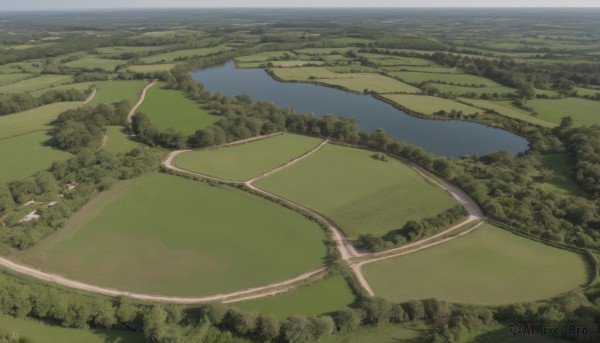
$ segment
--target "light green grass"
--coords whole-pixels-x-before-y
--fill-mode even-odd
[[[410,167],[392,158],[389,162],[383,162],[370,157],[373,153],[369,151],[338,146],[328,144],[317,153],[256,183],[257,187],[267,190],[308,207],[328,217],[337,223],[346,234],[352,237],[366,233],[381,235],[395,229],[399,229],[408,221],[436,215],[457,203],[442,189],[427,182]]]
[[[125,153],[130,151],[134,148],[142,146],[141,144],[130,139],[130,136],[125,132],[125,128],[121,126],[109,126],[105,128],[108,139],[106,146],[103,148],[107,151],[114,154]]]
[[[50,128],[49,123],[57,117],[61,113],[69,109],[73,109],[83,105],[83,102],[66,102],[62,103],[58,103],[41,106],[30,110],[8,115],[0,116],[0,140],[11,137],[37,131],[46,130]]]
[[[461,111],[466,115],[483,112],[483,110],[451,100],[438,97],[421,95],[393,94],[381,95],[387,99],[411,111],[427,115],[432,115],[438,111],[443,110],[450,113],[452,110]]]
[[[91,330],[68,328],[57,326],[49,325],[39,321],[31,319],[19,319],[3,314],[0,317],[0,332],[11,334],[14,332],[18,333],[19,337],[33,343],[54,343],[59,342],[82,343],[104,343],[108,342],[115,343],[140,343],[144,342],[143,336],[137,333],[113,330]]]
[[[395,67],[387,67],[384,69],[397,72],[412,72],[429,73],[433,73],[437,75],[442,74],[462,74],[463,72],[462,70],[457,68],[443,67],[416,66],[399,66]]]
[[[142,62],[147,64],[151,64],[163,62],[170,62],[174,61],[179,58],[188,58],[198,56],[204,56],[220,52],[225,51],[233,50],[234,49],[225,45],[220,45],[214,47],[193,49],[181,50],[165,53],[155,55],[143,58]]]
[[[11,63],[3,65],[0,65],[0,73],[18,73],[22,72],[31,73],[40,73],[44,68],[44,63],[40,61],[29,61],[27,62],[19,62]]]
[[[30,78],[34,75],[33,74],[21,73],[15,73],[13,74],[0,74],[0,87],[8,85],[25,79]]]
[[[467,235],[434,247],[407,255],[365,265],[363,271],[375,294],[399,302],[414,299],[421,299],[434,297],[444,301],[483,304],[502,304],[546,299],[571,290],[586,283],[588,279],[588,266],[583,256],[575,253],[551,247],[516,235],[486,223]]]
[[[298,135],[284,134],[244,144],[215,149],[209,149],[179,154],[175,159],[175,163],[178,167],[203,174],[230,180],[243,181],[275,168],[305,153],[320,143],[319,139]]]
[[[49,88],[55,86],[62,85],[73,81],[73,77],[69,75],[43,75],[9,84],[4,86],[0,87],[0,94],[10,94],[34,91],[36,90]]]
[[[147,65],[135,65],[127,67],[127,71],[137,73],[146,73],[155,72],[168,71],[173,68],[176,64],[151,64]]]
[[[107,103],[109,104],[118,102],[125,99],[133,106],[137,101],[142,90],[148,83],[147,81],[138,80],[134,81],[102,81],[96,82],[98,89],[96,96],[89,104],[89,105],[94,107],[102,103]]]
[[[221,118],[219,116],[211,115],[207,109],[203,108],[203,105],[186,97],[182,91],[165,89],[163,84],[157,84],[147,91],[143,104],[138,108],[138,112],[142,112],[147,114],[152,122],[158,129],[163,130],[169,128],[174,128],[182,132],[187,135],[192,135],[196,130],[209,126]]]
[[[324,343],[368,343],[372,342],[383,343],[414,343],[418,342],[418,338],[426,332],[427,328],[425,324],[421,322],[409,322],[400,324],[389,324],[381,326],[361,326],[356,330],[349,333],[337,333],[315,342]]]
[[[502,115],[529,122],[536,125],[540,125],[545,127],[549,127],[554,126],[554,124],[544,121],[533,115],[531,113],[517,107],[511,105],[511,101],[492,101],[477,99],[463,98],[459,98],[459,100],[470,105],[481,108],[486,109],[492,110]]]
[[[559,193],[574,194],[581,194],[582,190],[573,178],[569,158],[566,154],[549,154],[545,155],[539,155],[538,157],[542,166],[552,171],[552,172],[544,181],[541,188],[548,191],[558,191]]]
[[[255,287],[286,279],[316,268],[322,264],[325,253],[323,230],[317,224],[294,212],[263,198],[226,186],[216,186],[171,175],[152,173],[135,179],[121,182],[95,197],[70,219],[67,226],[23,254],[20,259],[28,264],[81,281],[124,290],[154,294],[189,296],[209,295]]]
[[[377,72],[378,68],[373,67],[369,66],[363,66],[359,64],[345,64],[343,65],[331,66],[327,66],[325,67],[326,69],[335,73],[358,73],[358,72],[362,73]]]
[[[267,314],[274,315],[282,321],[293,315],[314,316],[329,313],[343,309],[354,302],[355,298],[351,290],[343,277],[339,275],[337,275],[321,279],[315,282],[283,294],[256,299],[232,304],[232,305],[241,309]]]
[[[0,140],[0,156],[2,156],[2,161],[0,164],[0,183],[11,181],[32,175],[38,172],[49,168],[54,161],[63,160],[67,159],[73,155],[44,145],[42,144],[52,138],[41,131]]]
[[[359,56],[365,57],[377,64],[381,66],[438,66],[436,63],[430,60],[414,57],[395,56],[391,55],[368,53],[358,53]]]
[[[267,51],[269,52],[264,52],[256,54],[245,56],[237,57],[235,60],[239,62],[263,62],[274,59],[279,59],[284,58],[286,54],[293,58],[297,55],[293,52],[289,51]]]
[[[453,83],[459,85],[470,85],[474,84],[478,86],[480,85],[489,86],[500,86],[499,84],[489,79],[473,75],[467,74],[434,73],[414,72],[391,72],[393,76],[397,77],[406,82],[413,83],[419,83],[428,81],[435,82],[442,82]]]
[[[272,73],[278,78],[287,81],[306,81],[310,79],[322,79],[345,78],[351,78],[356,76],[352,74],[335,73],[328,70],[323,67],[302,67],[300,68],[275,68],[271,69]]]
[[[600,102],[591,100],[575,98],[567,98],[563,99],[535,99],[528,101],[526,105],[532,108],[537,112],[540,119],[559,125],[562,117],[570,116],[573,118],[575,125],[590,125],[600,123]]]
[[[299,54],[316,55],[325,55],[330,54],[335,52],[340,53],[345,53],[351,50],[357,50],[360,48],[352,47],[341,47],[337,48],[308,48],[295,50],[293,51]]]
[[[105,47],[94,49],[100,54],[110,54],[112,55],[126,53],[128,52],[133,53],[140,52],[155,51],[160,50],[166,48],[163,46],[115,46],[111,47]]]
[[[351,78],[318,79],[317,81],[331,85],[339,86],[351,90],[351,91],[362,92],[366,89],[368,91],[382,94],[387,93],[418,93],[422,91],[420,89],[402,82],[389,77],[377,74],[350,74],[354,76]]]
[[[125,64],[125,61],[121,60],[100,58],[96,56],[85,56],[77,60],[63,64],[72,68],[90,69],[95,69],[97,68],[108,71],[113,71],[119,65]]]
[[[575,87],[575,91],[576,90],[578,95],[583,96],[595,96],[596,94],[600,94],[600,89],[595,89],[579,87]]]
[[[298,60],[288,60],[286,61],[274,61],[268,62],[266,63],[271,63],[273,66],[278,67],[290,68],[291,67],[301,67],[308,64],[316,65],[320,65],[326,63],[322,61]]]
[[[507,94],[515,94],[516,90],[508,87],[502,86],[478,87],[470,87],[451,85],[436,83],[429,83],[434,87],[440,91],[441,93],[459,95],[464,95],[469,93],[473,93],[479,96],[482,94],[492,95],[496,93],[500,95]]]
[[[41,95],[46,92],[53,90],[61,91],[65,90],[74,89],[84,92],[92,86],[97,84],[97,82],[85,82],[83,83],[77,83],[67,84],[50,88],[37,90],[28,93],[32,95],[32,96],[37,97]]]

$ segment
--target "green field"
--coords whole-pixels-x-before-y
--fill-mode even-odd
[[[2,156],[2,161],[0,164],[0,183],[6,182],[29,176],[43,170],[49,168],[54,161],[67,159],[73,155],[63,151],[54,149],[42,144],[52,138],[42,131],[39,131],[10,138],[0,140],[0,156]]]
[[[400,66],[396,67],[388,67],[384,69],[391,71],[415,72],[428,73],[434,73],[438,75],[441,74],[462,74],[463,72],[462,70],[457,68],[443,67],[416,66]]]
[[[408,255],[368,264],[363,267],[364,274],[376,294],[394,301],[402,301],[435,297],[439,299],[453,302],[487,304],[500,304],[547,299],[585,284],[588,279],[589,268],[584,257],[575,253],[551,247],[516,235],[488,224],[487,223],[465,236],[436,247],[431,248]]]
[[[542,189],[546,191],[557,191],[566,195],[575,194],[581,194],[582,190],[571,174],[572,170],[568,155],[564,154],[549,154],[545,155],[539,155],[537,156],[542,166],[552,171],[550,175],[546,177],[542,185]]]
[[[495,324],[493,329],[476,336],[472,339],[467,341],[469,343],[495,343],[499,342],[506,343],[567,343],[572,341],[562,338],[549,335],[512,335],[508,329],[511,323]]]
[[[191,49],[181,50],[165,53],[150,56],[142,59],[142,62],[146,64],[151,64],[163,62],[170,62],[174,61],[179,58],[186,58],[198,56],[203,56],[233,49],[225,45],[220,45],[218,46],[205,48]]]
[[[137,73],[146,73],[155,72],[168,71],[173,68],[176,64],[151,64],[147,65],[135,65],[127,67],[127,71]]]
[[[113,55],[125,53],[130,52],[139,52],[156,51],[166,48],[163,46],[114,46],[110,47],[104,47],[95,49],[98,54],[108,54]]]
[[[148,90],[146,96],[142,105],[138,108],[138,112],[142,112],[148,115],[151,121],[158,129],[163,130],[169,128],[174,128],[188,135],[194,134],[196,130],[209,126],[221,118],[219,116],[211,115],[208,110],[204,109],[202,105],[197,102],[186,97],[182,91],[165,89],[163,84],[157,84]]]
[[[15,73],[13,74],[0,74],[0,87],[3,86],[25,79],[30,78],[34,75],[30,74],[24,73]]]
[[[323,343],[369,343],[373,342],[382,343],[414,343],[419,342],[418,338],[428,330],[426,326],[421,322],[408,322],[400,324],[389,324],[375,327],[371,326],[362,326],[350,333],[339,333],[323,338],[316,342]]]
[[[388,163],[371,158],[372,152],[333,145],[327,145],[317,153],[283,170],[257,182],[256,186],[279,195],[308,207],[328,217],[337,223],[349,237],[353,237],[363,233],[371,233],[377,235],[383,235],[391,230],[400,228],[408,221],[436,215],[456,204],[452,197],[442,189],[427,182],[410,167],[392,158]]]
[[[0,116],[0,140],[7,138],[32,132],[46,130],[50,128],[48,124],[53,120],[61,113],[69,109],[73,109],[81,106],[84,102],[66,102],[62,103],[56,103],[38,107],[30,110],[8,115]]]
[[[578,95],[583,96],[595,96],[596,94],[600,94],[600,89],[595,89],[579,87],[575,87],[575,91],[576,90]]]
[[[337,275],[321,279],[315,282],[283,294],[256,299],[232,304],[232,305],[241,309],[274,315],[281,320],[284,320],[290,316],[294,315],[315,316],[340,310],[351,304],[355,301],[355,297],[345,280],[341,275]]]
[[[480,108],[492,110],[500,114],[505,116],[514,118],[528,122],[533,124],[542,126],[547,127],[554,126],[554,124],[542,120],[528,112],[512,105],[510,100],[500,101],[492,101],[476,99],[464,98],[457,99],[470,105],[475,106]]]
[[[300,68],[276,68],[270,69],[273,74],[278,78],[285,81],[307,81],[310,79],[323,79],[346,78],[351,78],[356,76],[352,74],[335,73],[328,70],[323,67],[302,67]]]
[[[57,86],[50,88],[38,90],[30,92],[28,93],[32,95],[32,96],[37,97],[48,91],[53,90],[61,91],[64,90],[75,89],[83,92],[87,90],[92,86],[97,84],[99,82],[85,82],[83,83],[74,83]]]
[[[377,93],[421,93],[420,89],[402,82],[389,77],[377,74],[351,74],[353,78],[342,78],[322,79],[318,79],[318,82],[326,83],[326,84],[339,86],[356,92],[362,92],[366,90]]]
[[[214,186],[180,177],[157,173],[152,173],[132,180],[120,182],[108,191],[100,193],[73,216],[66,227],[21,255],[19,260],[48,271],[86,282],[130,291],[169,295],[194,296],[214,294],[258,286],[296,276],[321,265],[325,254],[323,230],[315,223],[298,214],[267,200],[227,186]]]
[[[131,149],[142,146],[143,145],[132,140],[131,140],[124,127],[120,126],[106,126],[106,134],[108,137],[107,145],[103,148],[107,151],[114,154],[125,153],[131,151]]]
[[[413,83],[419,83],[428,81],[433,82],[442,82],[453,83],[457,85],[465,85],[470,86],[474,84],[478,86],[480,85],[487,86],[500,86],[499,84],[489,79],[473,75],[467,74],[432,73],[414,72],[394,72],[392,75],[401,79],[406,82]]]
[[[245,56],[237,57],[235,60],[238,62],[246,63],[249,62],[263,62],[274,59],[279,59],[284,58],[286,54],[291,57],[296,57],[296,53],[289,51],[267,51],[269,52],[264,52],[256,54]]]
[[[0,333],[12,334],[14,332],[18,333],[19,337],[31,343],[54,343],[59,342],[82,343],[140,343],[144,342],[143,336],[138,333],[114,330],[110,331],[104,330],[91,330],[67,328],[59,326],[49,325],[39,321],[31,319],[19,319],[3,314],[0,317]]]
[[[73,77],[69,75],[42,75],[32,78],[31,78],[13,83],[0,87],[0,94],[10,94],[28,92],[43,89],[51,88],[51,87],[65,84],[69,83],[73,81]]]
[[[118,65],[122,65],[126,63],[126,61],[113,59],[108,59],[102,58],[95,56],[89,56],[89,55],[81,58],[64,64],[64,65],[72,68],[87,69],[91,70],[96,68],[101,69],[107,71],[114,71]]]
[[[89,104],[94,107],[99,104],[104,103],[113,103],[118,102],[124,99],[128,100],[132,106],[136,103],[142,90],[148,83],[147,81],[138,80],[134,81],[102,81],[96,82],[98,89],[96,96]]]
[[[326,63],[322,61],[318,61],[294,60],[287,60],[285,61],[274,61],[270,62],[273,66],[278,67],[283,67],[287,68],[292,67],[301,67],[308,64],[319,65]]]
[[[229,180],[243,181],[275,168],[305,153],[320,143],[318,139],[299,135],[286,134],[255,141],[250,143],[215,149],[208,149],[183,153],[176,157],[175,163],[178,167],[195,172]]]
[[[600,102],[591,100],[575,98],[566,98],[564,99],[535,99],[527,101],[527,105],[537,112],[539,118],[557,125],[560,124],[561,118],[567,116],[571,116],[573,119],[576,125],[585,125],[600,124]]]
[[[414,112],[427,115],[432,115],[437,112],[443,110],[450,113],[452,110],[461,111],[466,115],[483,112],[483,110],[467,105],[451,100],[438,97],[421,95],[393,94],[381,95],[387,99],[401,106],[402,107]]]
[[[502,86],[476,87],[471,87],[451,85],[446,84],[434,83],[430,83],[430,85],[436,88],[442,93],[449,94],[462,95],[472,93],[476,94],[478,96],[485,94],[492,95],[496,93],[500,95],[507,94],[515,94],[516,90],[508,87]]]
[[[0,73],[18,73],[22,72],[27,73],[40,73],[44,68],[44,63],[40,61],[29,61],[27,62],[18,62],[0,65]]]

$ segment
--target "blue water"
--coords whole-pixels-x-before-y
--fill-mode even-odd
[[[395,138],[420,146],[424,149],[439,155],[456,157],[477,154],[482,155],[504,149],[516,154],[526,150],[528,143],[526,139],[507,131],[476,123],[454,120],[429,120],[411,116],[389,104],[367,95],[346,92],[338,89],[306,83],[279,82],[273,79],[263,69],[238,69],[232,61],[223,64],[194,71],[191,75],[194,80],[203,84],[206,90],[232,96],[248,93],[254,100],[270,101],[282,107],[289,107],[299,112],[312,112],[319,116],[330,114],[357,118],[361,130],[373,131],[378,128],[382,128]]]

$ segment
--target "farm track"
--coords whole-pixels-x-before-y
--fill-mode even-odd
[[[132,123],[131,122],[132,117],[143,102],[145,98],[147,90],[153,86],[159,81],[155,80],[154,80],[144,87],[137,102],[136,103],[131,109],[129,113],[128,112],[127,121],[128,123]]]
[[[83,105],[87,105],[88,104],[93,100],[97,93],[97,88],[94,88],[88,97],[83,103]]]

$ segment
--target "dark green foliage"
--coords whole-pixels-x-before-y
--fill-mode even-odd
[[[82,101],[86,99],[87,95],[85,93],[75,89],[68,89],[66,90],[50,90],[45,92],[36,98],[27,93],[8,95],[0,95],[0,116],[28,110],[37,107],[53,103],[71,101]]]

